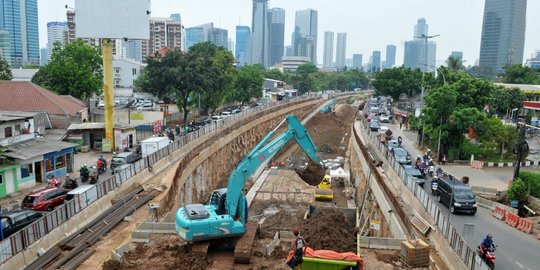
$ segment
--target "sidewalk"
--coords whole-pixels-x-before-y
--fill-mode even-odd
[[[469,186],[478,186],[491,188],[495,188],[500,191],[508,189],[508,182],[513,176],[513,167],[499,168],[493,168],[475,169],[468,165],[455,165],[446,163],[443,167],[439,164],[436,165],[443,168],[443,170],[448,172],[460,180],[462,176],[468,176],[470,179]],[[415,131],[404,130],[404,126],[400,131],[399,124],[385,123],[381,123],[381,125],[389,127],[393,134],[394,139],[400,136],[404,139],[402,145],[411,155],[411,159],[415,160],[417,155],[423,156],[425,152],[418,148],[417,139],[417,132]],[[433,153],[436,149],[432,149]]]

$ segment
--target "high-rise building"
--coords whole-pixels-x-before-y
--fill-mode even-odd
[[[268,67],[269,61],[269,40],[268,17],[268,0],[253,0],[252,21],[252,26],[251,55],[251,64],[261,64],[266,67]]]
[[[39,34],[38,27],[38,15],[37,0],[0,0],[0,29],[8,31],[10,40],[10,60],[9,64],[13,67],[17,68],[29,64],[40,64]]]
[[[451,56],[458,59],[463,59],[463,52],[459,51],[452,51],[450,56]]]
[[[268,16],[269,38],[268,40],[269,44],[269,66],[273,66],[276,64],[281,63],[283,55],[285,28],[285,10],[281,8],[273,8],[268,10]]]
[[[208,41],[219,47],[223,47],[227,49],[228,47],[228,30],[225,29],[212,27],[206,30],[206,40],[204,41]]]
[[[386,56],[384,68],[391,68],[395,65],[396,53],[396,46],[394,45],[387,45],[386,48]]]
[[[413,40],[407,41],[405,42],[404,57],[404,66],[407,67],[416,69],[417,68],[431,72],[436,69],[436,43],[433,41],[427,41],[427,49],[425,43],[425,39],[421,36],[428,36],[428,26],[424,18],[420,18],[417,24],[414,29],[414,35]],[[425,56],[426,48],[427,50],[427,62]]]
[[[47,25],[47,42],[48,56],[47,60],[51,55],[52,57],[52,50],[55,42],[59,42],[63,48],[64,45],[65,47],[66,38],[68,30],[68,27],[67,22],[48,22]]]
[[[323,67],[327,68],[332,67],[334,67],[333,59],[334,43],[334,32],[328,31],[327,30],[324,34],[324,46],[323,63]]]
[[[0,57],[5,60],[8,64],[11,63],[11,41],[9,32],[5,30],[0,30]]]
[[[181,15],[177,13],[173,14],[170,15],[171,20],[175,22],[176,23],[181,24]]]
[[[294,56],[302,56],[309,57],[312,63],[317,65],[317,51],[318,11],[311,9],[302,10],[296,11],[295,24],[295,30],[293,36],[292,45],[294,49]]]
[[[335,67],[339,69],[340,69],[344,68],[346,64],[345,59],[346,61],[346,51],[347,33],[337,33],[336,52],[336,61]]]
[[[233,38],[228,38],[228,50],[232,53],[234,54],[235,50],[235,42],[231,39]]]
[[[361,54],[353,54],[353,63],[352,67],[358,69],[362,69],[362,61],[363,55]]]
[[[536,54],[532,54],[530,58],[525,61],[525,66],[536,69],[540,68],[540,50],[539,50],[534,53]]]
[[[156,55],[154,54],[164,48],[168,48],[172,50],[179,49],[180,51],[182,44],[182,31],[183,27],[181,24],[170,18],[151,18],[149,23],[150,25],[150,40],[142,40],[142,53],[143,59],[149,56]]]
[[[479,62],[480,66],[489,67],[493,72],[498,73],[502,72],[505,65],[522,64],[524,52],[527,0],[485,0],[484,15],[483,21]]]
[[[185,33],[186,37],[185,39],[186,49],[189,50],[193,45],[204,42],[205,40],[205,33],[202,27],[189,27],[191,28],[186,28]]]
[[[381,52],[379,51],[373,51],[372,58],[372,63],[370,71],[373,72],[377,72],[381,70]]]
[[[142,49],[142,40],[127,40],[129,41],[124,41],[122,44],[124,52],[124,58],[129,59],[131,59],[139,62],[143,62]]]
[[[249,26],[236,26],[236,41],[235,56],[240,65],[245,65],[249,63],[250,49],[251,30]]]
[[[49,52],[47,48],[41,48],[40,51],[40,66],[45,66],[48,62],[50,55],[49,57]]]

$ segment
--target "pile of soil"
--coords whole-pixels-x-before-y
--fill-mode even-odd
[[[320,165],[309,161],[307,166],[305,170],[295,169],[296,173],[300,176],[300,178],[310,185],[315,186],[319,184],[322,180],[326,174],[326,170]]]
[[[271,253],[270,257],[276,259],[283,259],[287,258],[289,252],[290,251],[285,248],[282,247],[283,244],[287,244],[285,243],[281,243],[275,247],[273,252]]]
[[[346,222],[345,216],[340,212],[334,209],[329,208],[325,211],[321,211],[319,214],[304,221],[301,227],[301,233],[307,242],[308,246],[316,250],[332,250],[338,252],[356,252],[356,239],[355,228]]]
[[[206,257],[202,257],[191,253],[191,247],[182,242],[175,234],[174,237],[160,241],[153,241],[147,246],[143,244],[137,244],[136,248],[130,251],[123,256],[124,263],[118,263],[107,261],[103,266],[103,270],[122,270],[145,269],[168,269],[191,270],[207,269],[210,264]]]
[[[351,106],[347,104],[337,104],[336,106],[335,113],[338,119],[339,119],[344,122],[349,122],[353,119],[355,115],[357,110]]]
[[[297,228],[302,224],[303,212],[300,210],[281,210],[275,214],[268,217],[263,222],[260,227],[260,234],[262,238],[273,238],[276,232],[281,231],[290,231],[295,228]]]

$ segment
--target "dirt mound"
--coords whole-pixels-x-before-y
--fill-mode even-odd
[[[338,119],[344,122],[348,122],[350,121],[349,119],[354,117],[356,113],[356,109],[351,106],[347,104],[337,104],[336,106],[335,113]]]
[[[318,250],[322,249],[327,250],[333,250],[339,252],[352,252],[356,251],[356,239],[354,226],[350,226],[346,221],[343,213],[330,208],[309,219],[305,220],[301,227],[301,233],[307,242],[309,247]]]
[[[271,254],[270,257],[276,259],[283,259],[287,258],[289,251],[282,247],[282,244],[278,245],[277,245],[274,250]],[[286,244],[288,243],[283,243]]]
[[[153,241],[150,245],[146,246],[142,244],[138,244],[135,249],[128,252],[123,257],[124,263],[117,263],[108,261],[103,265],[103,269],[110,270],[122,270],[145,269],[168,269],[191,270],[207,269],[210,264],[206,257],[202,257],[191,253],[191,246],[181,243],[181,240],[175,236],[178,239],[163,239],[163,241]]]
[[[304,170],[296,169],[295,168],[296,173],[300,176],[300,178],[310,185],[315,186],[319,184],[322,180],[326,174],[326,170],[321,165],[314,163],[310,161],[307,166]]]
[[[281,210],[275,214],[268,217],[263,222],[260,227],[260,233],[262,238],[273,238],[276,232],[281,231],[290,231],[294,228],[298,228],[302,223],[303,213],[299,210],[296,211],[292,210]]]

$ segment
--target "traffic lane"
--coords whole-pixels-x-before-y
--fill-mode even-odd
[[[538,251],[540,247],[540,242],[533,237],[507,225],[507,224],[494,218],[489,210],[479,207],[477,213],[473,215],[459,214],[455,215],[451,214],[446,206],[437,202],[436,197],[431,194],[430,187],[430,180],[427,180],[423,187],[435,203],[436,202],[444,215],[450,218],[450,222],[462,237],[465,223],[474,224],[475,228],[472,235],[467,235],[464,239],[471,248],[476,248],[481,242],[486,234],[490,233],[494,235],[494,239],[499,247],[496,252],[497,256],[496,263],[498,269],[536,269],[540,264],[538,260]],[[402,145],[410,152],[413,157],[417,155],[424,155],[416,147],[412,141],[404,139]],[[399,125],[393,124],[386,124],[392,131],[396,130],[394,137],[401,136],[405,138],[399,130]],[[453,168],[455,172],[450,172],[456,175],[460,172],[459,167]],[[504,178],[504,168],[499,168]],[[445,170],[449,168],[454,166],[445,166]]]

